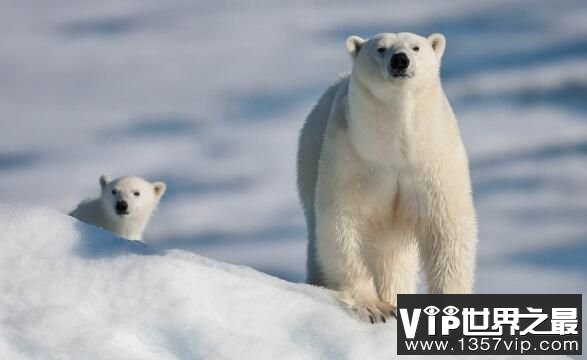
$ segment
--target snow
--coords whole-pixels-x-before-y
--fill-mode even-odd
[[[0,210],[0,298],[0,359],[35,358],[156,359],[339,359],[392,358],[396,353],[396,321],[378,326],[359,322],[343,311],[329,291],[308,285],[291,283],[256,271],[250,268],[222,263],[180,250],[161,251],[141,242],[124,240],[51,209],[18,205],[1,205]]]
[[[469,155],[480,228],[476,291],[482,293],[587,293],[587,105],[587,4],[581,0],[385,1],[326,1],[134,0],[70,1],[0,1],[0,203],[20,202],[69,211],[82,199],[97,194],[99,175],[134,175],[167,182],[168,190],[145,235],[148,242],[159,248],[187,250],[213,259],[251,267],[286,280],[302,282],[305,275],[305,227],[295,188],[295,158],[298,132],[303,120],[322,91],[350,66],[343,40],[353,34],[367,37],[382,31],[444,32],[448,39],[442,72],[445,87],[457,115]]]

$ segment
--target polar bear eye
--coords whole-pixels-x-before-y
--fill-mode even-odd
[[[413,51],[418,52],[420,50],[419,46],[415,46],[411,49],[413,49]]]
[[[385,52],[385,48],[384,47],[380,47],[376,50],[380,53],[381,53]]]
[[[140,192],[136,191],[133,193],[135,197],[139,197],[140,196]]]
[[[110,191],[112,192],[112,195],[116,195],[117,193],[117,191],[115,190]]]

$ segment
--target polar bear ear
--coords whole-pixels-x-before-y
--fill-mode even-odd
[[[446,40],[444,35],[439,33],[436,33],[431,35],[427,38],[431,45],[434,51],[439,59],[442,58],[446,45]]]
[[[165,192],[166,190],[166,184],[163,182],[154,182],[153,185],[154,191],[157,198],[161,198]]]
[[[103,190],[111,180],[107,175],[102,175],[99,180],[100,185]]]
[[[348,37],[346,41],[346,46],[348,51],[351,55],[354,60],[357,56],[365,41],[365,40],[358,36],[353,35],[353,36]]]

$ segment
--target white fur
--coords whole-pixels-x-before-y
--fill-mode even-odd
[[[120,237],[132,240],[142,240],[144,230],[166,189],[166,185],[162,182],[150,183],[142,178],[129,176],[119,178],[112,181],[106,176],[102,176],[100,180],[101,196],[97,198],[84,200],[69,214],[83,222],[95,225],[110,231]],[[123,215],[117,214],[115,210],[116,202],[121,200],[127,201],[128,207],[128,214]]]
[[[391,34],[385,33],[366,40],[354,36],[347,39],[347,48],[353,60],[352,73],[342,78],[327,91],[307,118],[301,133],[298,157],[298,186],[308,225],[308,282],[338,290],[343,301],[363,319],[382,321],[394,312],[397,293],[415,293],[419,262],[426,273],[430,293],[470,293],[473,287],[477,225],[472,198],[467,156],[459,134],[458,125],[441,85],[439,74],[440,61],[445,49],[444,35],[434,34],[427,38],[407,33]],[[395,78],[388,66],[392,55],[399,52],[406,53],[410,61],[405,78]]]

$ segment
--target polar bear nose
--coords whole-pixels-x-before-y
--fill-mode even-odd
[[[116,210],[119,211],[123,212],[127,210],[128,208],[128,203],[126,201],[122,200],[116,203]]]
[[[410,62],[409,59],[405,53],[395,53],[391,58],[390,63],[391,69],[396,70],[404,70],[408,68]]]

